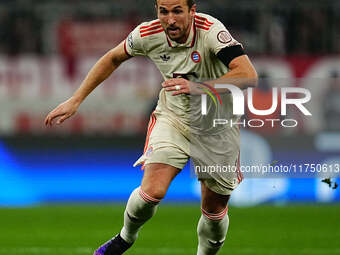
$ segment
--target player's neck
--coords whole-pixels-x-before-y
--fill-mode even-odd
[[[181,44],[186,43],[189,37],[191,29],[193,24],[192,25],[192,21],[191,21],[184,36],[174,41]]]

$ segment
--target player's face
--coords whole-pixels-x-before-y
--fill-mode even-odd
[[[157,8],[157,14],[163,28],[170,39],[179,43],[185,43],[189,35],[191,27],[192,21],[194,17],[196,9],[196,5],[194,4],[190,10],[188,6],[186,0],[158,0],[156,8]]]

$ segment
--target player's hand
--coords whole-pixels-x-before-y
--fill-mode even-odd
[[[70,117],[75,114],[80,104],[80,102],[71,97],[71,98],[64,102],[59,105],[47,115],[44,122],[46,126],[51,126],[54,124],[54,120],[56,120],[56,124],[60,124]]]
[[[201,89],[202,85],[198,83],[195,83],[185,79],[181,78],[173,78],[175,79],[170,79],[162,83],[162,87],[167,91],[175,91],[171,94],[174,96],[182,94],[187,94],[198,95],[203,94],[203,90]]]

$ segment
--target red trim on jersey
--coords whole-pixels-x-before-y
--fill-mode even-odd
[[[190,47],[193,47],[195,43],[196,37],[196,26],[194,22],[193,24],[193,39]]]
[[[237,169],[236,169],[238,181],[240,183],[244,178],[242,172],[240,170],[240,151],[238,156],[237,163]]]
[[[160,21],[157,21],[149,25],[140,27],[140,29],[143,29],[148,28],[155,25],[160,24]]]
[[[202,29],[207,30],[211,29],[209,28],[197,25],[196,26],[196,27]]]
[[[124,50],[127,55],[131,57],[132,57],[132,55],[128,53],[126,46],[126,39],[124,42]]]
[[[158,26],[155,26],[141,30],[140,29],[140,33],[144,33],[144,32],[157,29],[162,28],[162,26],[160,25],[156,25]]]
[[[208,21],[207,18],[202,17],[197,15],[195,15],[195,19],[196,18],[200,20],[204,21],[209,24],[211,25],[215,23],[213,23]]]
[[[204,25],[208,27],[212,26],[212,25],[205,22],[199,21],[200,20],[195,20],[196,25],[197,24]]]
[[[141,37],[143,37],[154,34],[159,33],[164,31],[163,27],[162,29],[154,31],[147,33],[141,34]]]
[[[168,37],[169,36],[166,36],[167,40],[169,46],[172,47],[172,45]]]

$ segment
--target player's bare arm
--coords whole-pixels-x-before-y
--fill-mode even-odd
[[[131,57],[125,52],[124,47],[124,42],[119,44],[119,45],[108,52],[102,57],[97,61],[81,84],[79,88],[74,92],[73,96],[64,102],[59,105],[53,110],[49,113],[45,119],[45,126],[52,126],[56,119],[56,124],[60,124],[70,117],[75,114],[79,106],[90,93],[101,83],[110,76],[113,71],[118,68],[120,64]]]
[[[214,86],[214,84],[232,84],[242,89],[246,89],[248,87],[256,87],[258,79],[257,73],[254,67],[246,54],[241,56],[237,57],[230,62],[228,66],[230,70],[226,74],[219,78],[214,80],[206,81],[204,83],[209,85]],[[175,91],[171,94],[174,96],[181,94],[198,94],[205,93],[200,89],[203,85],[181,78],[177,78],[175,79],[170,79],[162,83],[162,87],[169,91]],[[227,89],[216,89],[220,93],[228,92]]]

